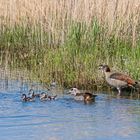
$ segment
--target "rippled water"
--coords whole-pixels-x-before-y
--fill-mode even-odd
[[[56,101],[52,101],[40,102],[38,99],[34,102],[25,103],[20,100],[21,92],[18,87],[16,90],[15,86],[19,83],[16,80],[15,85],[10,84],[10,89],[8,88],[0,92],[0,140],[54,140],[101,140],[140,140],[140,100],[124,99],[118,99],[105,94],[99,93],[95,103],[91,104],[85,104],[82,102],[78,102],[74,101],[70,95],[64,94],[58,95],[58,99]],[[27,87],[27,85],[24,87],[26,92]]]

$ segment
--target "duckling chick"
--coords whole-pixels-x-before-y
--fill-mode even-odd
[[[22,100],[22,101],[26,102],[30,102],[34,101],[34,98],[28,97],[27,98],[26,94],[22,94],[22,98],[21,96]]]
[[[36,97],[40,97],[40,94],[35,94],[34,90],[32,89],[30,89],[28,95],[32,96],[30,97],[32,98]]]
[[[72,95],[74,95],[74,99],[77,100],[85,101],[86,102],[91,101],[95,101],[95,98],[97,95],[87,92],[85,92],[81,93],[77,88],[71,88],[71,90],[69,90],[69,93]]]
[[[40,99],[41,101],[45,101],[48,100],[48,95],[44,92],[43,91],[40,95]]]
[[[57,99],[57,95],[53,96],[48,96],[48,99],[51,100],[56,100]]]

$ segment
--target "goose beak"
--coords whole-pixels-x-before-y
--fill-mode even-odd
[[[71,94],[73,92],[70,90],[68,90],[67,94]]]

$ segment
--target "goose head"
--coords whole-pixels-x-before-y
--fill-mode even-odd
[[[77,88],[71,88],[69,91],[70,94],[76,96],[78,92],[79,94],[80,92]]]
[[[22,94],[21,99],[24,100],[26,99],[26,94]]]
[[[99,71],[100,69],[103,73],[107,72],[110,72],[111,71],[108,65],[99,65]]]
[[[32,89],[30,89],[28,94],[29,96],[34,97],[35,95],[34,90]]]

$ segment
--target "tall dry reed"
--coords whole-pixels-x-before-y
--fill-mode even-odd
[[[131,32],[132,36],[132,45],[135,46],[138,36],[136,28],[139,24],[140,16],[140,1],[138,0],[82,0],[28,0],[0,0],[0,23],[1,27],[6,26],[12,27],[15,25],[29,26],[38,24],[41,26],[42,30],[50,33],[50,40],[57,43],[60,42],[64,42],[66,38],[65,34],[69,31],[69,27],[73,22],[85,22],[89,26],[93,20],[93,19],[97,19],[100,25],[104,26],[108,28],[108,35],[115,31],[115,35],[124,37]]]

